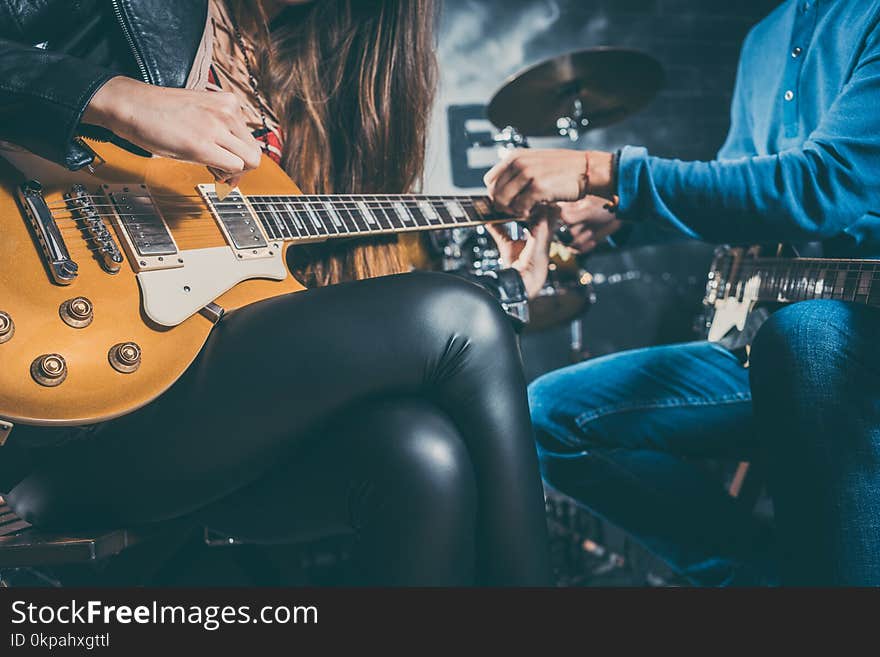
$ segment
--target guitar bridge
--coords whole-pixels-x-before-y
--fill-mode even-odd
[[[123,261],[123,257],[116,242],[93,203],[85,187],[81,185],[75,185],[68,194],[64,197],[69,209],[76,220],[82,222],[89,235],[94,250],[102,267],[107,273],[114,274],[119,273]]]

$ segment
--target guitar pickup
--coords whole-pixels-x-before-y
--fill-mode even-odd
[[[59,285],[69,285],[75,280],[78,274],[78,265],[70,256],[68,249],[54,217],[44,199],[40,183],[36,181],[30,181],[22,184],[18,191],[19,199],[30,221],[42,248],[47,267],[54,282]]]
[[[141,184],[123,185],[105,185],[101,188],[111,204],[119,231],[123,237],[123,245],[129,255],[134,268],[138,272],[182,267],[184,263],[176,243],[166,222],[146,186]]]
[[[253,208],[245,197],[237,190],[232,190],[221,200],[214,185],[198,185],[198,191],[209,207],[228,244],[232,248],[238,259],[268,258],[274,256],[273,248],[277,250],[277,246],[271,247]]]

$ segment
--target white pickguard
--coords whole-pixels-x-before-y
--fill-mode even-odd
[[[717,303],[708,336],[708,341],[717,342],[727,334],[734,326],[739,330],[743,330],[748,316],[754,306],[754,302],[750,300],[739,301],[735,298],[726,298]]]
[[[733,293],[733,295],[720,300],[715,305],[715,311],[707,339],[711,342],[717,342],[727,334],[734,327],[741,331],[745,328],[746,322],[749,314],[753,309],[758,299],[761,285],[761,276],[756,274],[746,280],[741,294],[743,301],[738,300],[739,294]]]
[[[276,249],[272,257],[239,260],[229,246],[220,247],[182,251],[181,256],[186,263],[184,267],[143,272],[137,274],[143,297],[144,311],[149,318],[158,324],[171,327],[178,325],[239,283],[251,279],[261,278],[275,280],[284,280],[288,275],[281,249]]]

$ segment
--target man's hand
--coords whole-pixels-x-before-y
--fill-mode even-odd
[[[83,116],[82,122],[100,126],[154,154],[208,166],[219,180],[235,184],[244,172],[257,168],[261,162],[262,153],[259,142],[252,136],[236,96],[227,92],[196,91],[158,87],[120,76],[111,79],[101,87],[92,99]]]
[[[587,196],[583,199],[573,202],[562,202],[557,204],[560,220],[567,228],[573,240],[567,246],[581,253],[586,253],[594,249],[608,237],[619,230],[622,223],[611,210],[607,199],[596,196]]]
[[[542,212],[530,226],[526,240],[514,240],[503,227],[489,224],[485,227],[497,244],[503,263],[519,271],[529,298],[537,296],[546,281],[550,263],[549,246],[552,235],[551,220],[551,213]]]
[[[537,204],[565,201],[576,201],[589,194],[610,197],[612,193],[612,157],[610,153],[561,149],[553,150],[524,150],[513,150],[505,159],[490,170],[483,179],[490,195],[498,208],[518,216],[528,216]]]

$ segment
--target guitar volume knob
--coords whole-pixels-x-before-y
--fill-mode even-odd
[[[15,330],[15,325],[10,315],[4,311],[0,311],[0,344],[8,341],[13,337]]]
[[[140,367],[142,354],[141,349],[138,344],[131,342],[125,342],[114,345],[110,350],[108,354],[108,358],[112,367],[119,372],[128,374],[134,372]]]
[[[87,297],[76,297],[63,302],[59,309],[60,316],[67,325],[76,328],[84,328],[90,325],[94,318],[94,308],[92,303]]]
[[[39,384],[46,387],[54,387],[63,383],[67,376],[68,370],[65,359],[59,354],[46,354],[38,357],[32,362],[31,368],[31,374],[34,380]]]

